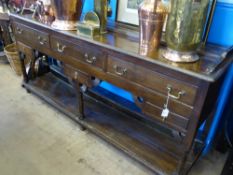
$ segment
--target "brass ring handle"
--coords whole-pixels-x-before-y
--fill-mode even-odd
[[[22,34],[23,32],[23,30],[18,27],[17,26],[16,30],[18,34]]]
[[[97,58],[95,56],[90,58],[88,57],[86,57],[86,62],[89,62],[87,63],[93,64],[96,60]]]
[[[44,45],[45,44],[47,40],[40,36],[38,36],[39,43],[42,45]]]
[[[167,87],[168,91],[168,96],[174,99],[178,100],[182,97],[181,96],[185,94],[185,91],[183,90],[179,92],[178,93],[177,95],[173,95],[172,92],[172,88],[169,84]]]
[[[120,76],[122,76],[126,74],[127,73],[127,69],[125,68],[120,68],[119,66],[115,65],[112,67],[115,69],[115,73]]]
[[[63,53],[66,47],[65,45],[61,45],[60,43],[57,43],[57,51],[61,53]]]

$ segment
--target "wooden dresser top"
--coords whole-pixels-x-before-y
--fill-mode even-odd
[[[150,56],[143,56],[139,54],[139,42],[134,38],[129,35],[110,32],[92,39],[77,35],[76,31],[59,31],[54,29],[49,26],[34,20],[30,17],[17,15],[15,14],[10,14],[11,18],[19,22],[29,23],[29,24],[41,27],[52,32],[57,32],[64,35],[91,43],[101,47],[115,51],[122,54],[131,56],[136,58],[142,61],[146,61],[148,63],[155,64],[171,70],[180,72],[189,76],[200,79],[205,81],[212,82],[216,81],[225,71],[229,65],[232,61],[233,57],[233,48],[222,47],[217,45],[208,44],[203,48],[199,50],[200,61],[193,63],[177,63],[171,62],[163,58],[162,54],[166,48],[162,45],[158,52],[151,53]]]

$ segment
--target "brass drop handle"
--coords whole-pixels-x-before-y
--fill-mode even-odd
[[[112,67],[115,69],[115,73],[120,76],[122,76],[126,74],[127,73],[127,69],[125,68],[120,68],[119,66],[115,65]]]
[[[181,97],[182,96],[186,93],[185,92],[184,90],[180,91],[179,91],[177,95],[173,95],[172,92],[172,87],[173,86],[169,85],[167,87],[168,92],[168,96],[174,99],[179,100]]]
[[[87,63],[92,64],[98,59],[94,56],[90,58],[88,54],[86,52],[84,56]]]
[[[23,30],[18,27],[17,26],[16,31],[18,34],[22,34],[23,32]]]
[[[172,98],[178,100],[182,97],[181,96],[185,94],[185,91],[181,90],[183,91],[179,91],[177,95],[173,95],[172,92],[172,87],[171,85],[167,85],[168,94],[167,95],[166,101],[164,105],[164,107],[162,111],[161,116],[164,122],[165,122],[165,121],[169,116],[170,112],[169,107],[170,98]]]
[[[74,79],[77,80],[79,75],[79,74],[76,70],[74,74]]]
[[[46,39],[40,36],[38,36],[38,40],[41,45],[43,45],[48,41]]]
[[[57,51],[61,53],[63,53],[66,47],[65,45],[61,45],[60,43],[57,43]]]

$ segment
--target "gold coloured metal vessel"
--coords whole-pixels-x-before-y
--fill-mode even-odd
[[[166,33],[166,41],[168,48],[167,52],[165,52],[163,56],[167,59],[171,61],[178,62],[192,62],[196,61],[200,58],[196,53],[196,51],[201,44],[207,14],[208,8],[209,0],[171,0],[171,11],[169,15],[167,24]]]
[[[103,34],[107,32],[107,24],[108,8],[109,0],[94,0],[94,10],[97,14],[100,20],[100,33]]]
[[[142,55],[147,55],[155,50],[159,47],[160,41],[161,38],[163,25],[166,13],[166,9],[165,7],[160,0],[145,0],[139,7],[138,13],[139,13],[140,36],[140,44],[139,53]]]
[[[77,28],[77,22],[80,18],[82,11],[84,0],[51,0],[52,6],[54,10],[56,20],[55,18],[55,20],[52,25],[53,28],[60,30],[76,30]]]

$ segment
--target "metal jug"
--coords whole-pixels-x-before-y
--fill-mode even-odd
[[[176,62],[193,62],[198,60],[199,58],[196,52],[197,48],[199,47],[201,43],[208,10],[209,0],[171,0],[171,11],[168,18],[166,32],[166,39],[168,50],[164,53],[164,57],[169,60]]]
[[[55,20],[52,25],[53,28],[60,30],[76,30],[77,28],[77,21],[80,20],[81,12],[82,14],[82,9],[84,2],[84,0],[51,0],[51,3],[54,10],[56,20],[55,18]]]

